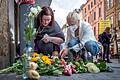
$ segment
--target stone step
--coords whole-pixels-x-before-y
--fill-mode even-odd
[[[7,74],[0,74],[0,80],[16,80],[16,74],[14,73],[11,73]]]

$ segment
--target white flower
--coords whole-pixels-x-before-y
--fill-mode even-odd
[[[86,67],[95,66],[95,64],[90,62],[86,64]]]
[[[38,11],[37,8],[33,7],[31,7],[30,10],[31,13],[35,15],[37,15]]]
[[[42,10],[40,6],[36,6],[38,7],[31,7],[30,10],[30,14],[29,12],[28,17],[34,17]]]
[[[100,69],[93,63],[87,63],[86,66],[88,68],[88,72],[92,73],[96,73],[100,72]]]
[[[91,73],[96,73],[100,72],[100,69],[98,67],[94,66],[90,66],[89,68],[88,66],[88,71]]]
[[[37,6],[38,13],[39,12],[42,10],[40,6]]]

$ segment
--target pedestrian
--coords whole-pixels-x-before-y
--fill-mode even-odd
[[[37,30],[37,31],[34,42],[35,43],[34,50],[35,52],[45,54],[43,55],[48,55],[52,56],[52,54],[54,51],[58,51],[59,53],[60,49],[61,42],[62,44],[64,41],[64,35],[60,28],[60,27],[54,19],[54,15],[53,11],[50,7],[44,6],[38,15],[37,18],[36,26],[35,26]]]
[[[74,51],[74,52],[79,54],[79,53],[82,49],[84,46],[86,50],[91,53],[92,56],[98,55],[96,54],[98,53],[100,49],[96,39],[94,35],[94,33],[90,24],[84,21],[80,20],[80,17],[78,13],[74,12],[69,12],[68,16],[67,17],[68,30],[67,31],[67,39],[65,45],[64,45],[65,47],[60,54],[62,59],[64,57],[69,53],[69,52]],[[74,40],[77,39],[79,40]]]
[[[101,35],[102,41],[101,42],[103,46],[103,59],[104,61],[107,57],[107,62],[110,63],[111,63],[109,55],[110,55],[110,42],[111,36],[110,31],[110,27],[106,27],[104,31]]]

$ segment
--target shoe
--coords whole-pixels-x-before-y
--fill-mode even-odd
[[[114,72],[114,70],[112,68],[108,66],[106,70],[108,72]]]
[[[111,61],[107,61],[107,63],[113,63]]]

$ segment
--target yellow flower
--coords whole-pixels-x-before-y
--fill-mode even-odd
[[[35,62],[39,60],[39,58],[37,57],[32,57],[31,60],[33,62]]]
[[[41,58],[45,64],[51,64],[51,60],[47,57],[49,56],[42,56]]]
[[[32,57],[39,57],[41,56],[37,53],[35,51],[32,55]]]
[[[43,63],[47,64],[51,64],[51,61],[49,60],[47,60]]]

